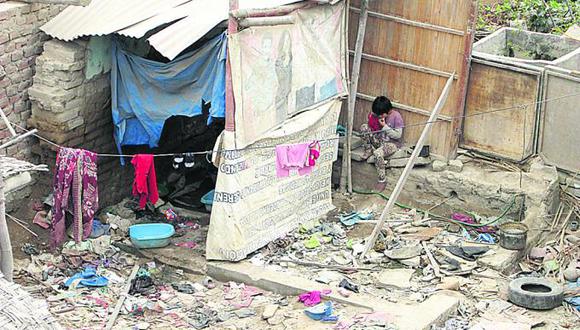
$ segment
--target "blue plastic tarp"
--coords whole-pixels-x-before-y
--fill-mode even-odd
[[[164,123],[168,118],[175,115],[194,116],[202,114],[202,104],[210,102],[208,125],[213,118],[223,118],[225,114],[225,89],[226,37],[225,33],[212,39],[199,49],[181,56],[168,63],[157,62],[139,57],[122,50],[113,42],[113,48],[111,76],[112,100],[112,114],[115,127],[115,138],[120,154],[122,145],[148,145],[152,148],[158,146]]]

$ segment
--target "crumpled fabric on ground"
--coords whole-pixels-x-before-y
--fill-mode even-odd
[[[446,246],[445,249],[452,254],[465,260],[470,261],[474,261],[481,256],[491,249],[488,247],[474,247],[466,246],[462,247],[454,246]]]
[[[470,216],[460,213],[453,213],[452,215],[452,219],[464,223],[469,224],[473,224],[477,225],[478,223]],[[485,226],[481,227],[473,227],[474,230],[481,233],[495,233],[495,229],[492,228],[488,226]]]
[[[64,284],[67,288],[94,287],[100,287],[107,286],[109,281],[106,277],[97,275],[96,270],[91,267],[86,267],[84,270],[75,274],[67,280],[66,280]]]
[[[65,220],[65,214],[68,209],[72,210],[73,216],[73,237],[77,243],[89,237],[92,230],[92,222],[98,207],[97,164],[97,154],[86,150],[67,148],[60,148],[57,155],[53,189],[54,200],[53,205],[53,216],[51,226],[51,247],[54,249],[64,242],[66,229]],[[73,205],[69,207],[69,199],[72,194]]]
[[[303,303],[304,303],[305,306],[309,307],[317,305],[321,302],[321,299],[323,295],[329,295],[331,292],[331,290],[324,290],[322,291],[313,291],[299,295],[299,301]]]
[[[563,300],[575,307],[577,311],[580,311],[580,295],[576,295],[578,296],[568,297]],[[580,286],[580,279],[579,279],[575,282],[569,283],[568,282],[567,287],[570,291],[577,290]]]
[[[134,196],[139,196],[139,206],[142,210],[148,201],[155,205],[159,198],[153,155],[147,154],[139,154],[134,156],[131,162],[135,169],[135,175],[132,192]]]

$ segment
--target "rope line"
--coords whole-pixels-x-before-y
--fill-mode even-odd
[[[556,101],[566,98],[580,95],[580,93],[574,93],[543,100],[501,108],[489,110],[489,111],[476,112],[472,114],[449,117],[449,119],[462,119],[485,115],[488,114],[507,111],[524,110],[529,106]],[[264,149],[272,149],[276,147],[276,145],[266,145],[264,146],[248,147],[241,149],[224,149],[216,151],[212,150],[189,152],[189,154],[198,155],[210,155],[231,152],[237,152]],[[432,121],[427,121],[403,126],[402,128],[406,128],[426,125],[432,123],[446,122],[447,120],[437,119]],[[34,136],[57,148],[61,148],[64,147],[44,137],[35,132]],[[97,156],[102,157],[126,157],[131,158],[136,155],[113,154],[103,153],[97,153]],[[154,154],[153,157],[174,157],[185,153],[162,153],[160,154]],[[380,130],[363,133],[359,133],[360,136],[382,133],[384,131]],[[341,138],[339,137],[334,137],[330,138],[318,140],[320,142],[335,141]],[[12,125],[25,132],[29,132],[29,130],[16,124]]]

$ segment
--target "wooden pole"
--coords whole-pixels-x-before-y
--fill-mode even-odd
[[[374,245],[377,238],[384,224],[388,214],[389,214],[397,201],[400,194],[423,146],[429,135],[433,124],[446,101],[454,79],[452,75],[448,80],[441,94],[421,135],[406,166],[403,171],[385,207],[382,212],[378,222],[375,227],[371,235],[367,241],[360,259],[362,259]]]
[[[15,137],[17,135],[11,124],[5,114],[3,110],[0,107],[0,115],[2,119],[7,127],[9,131],[12,136],[13,137]]]
[[[105,329],[108,330],[112,329],[123,305],[127,295],[130,291],[131,285],[132,280],[135,278],[140,267],[138,264],[135,264],[130,275],[127,280],[119,298],[117,301],[115,308],[108,321],[106,325]]]
[[[65,5],[82,6],[86,6],[90,4],[91,0],[19,0],[19,1],[32,4],[37,3],[45,4],[60,5]]]
[[[231,64],[230,57],[232,56],[229,45],[228,46],[226,68],[226,89],[225,93],[226,101],[226,109],[225,130],[230,131],[235,131],[235,101],[234,97],[232,81]],[[228,36],[230,36],[238,31],[238,21],[233,16],[229,15],[228,24]],[[239,0],[229,0],[229,12],[235,11],[239,9]]]
[[[238,23],[240,27],[245,28],[255,26],[270,26],[285,25],[294,24],[294,16],[290,15],[283,15],[285,16],[263,17],[251,17],[240,19]]]
[[[5,148],[23,139],[32,135],[36,134],[38,131],[37,129],[33,129],[21,135],[20,135],[13,139],[8,141],[0,146],[0,150],[1,149]]]
[[[359,24],[352,70],[349,95],[348,99],[347,122],[347,131],[346,140],[343,149],[343,155],[341,171],[341,178],[340,183],[342,192],[345,192],[347,187],[350,194],[352,192],[352,178],[351,157],[352,135],[354,119],[354,112],[358,87],[358,82],[362,57],[362,53],[364,44],[364,40],[368,15],[368,0],[362,0],[361,5],[361,10],[359,18]]]
[[[460,141],[462,137],[462,125],[464,121],[462,117],[465,113],[465,105],[467,97],[468,78],[471,67],[471,58],[476,28],[476,24],[478,1],[472,0],[470,4],[469,20],[467,24],[467,34],[464,39],[463,50],[463,55],[458,84],[459,92],[459,96],[453,117],[454,117],[448,135],[450,143],[448,145],[448,149],[445,155],[447,159],[454,159],[457,157],[457,153]]]
[[[278,7],[269,9],[248,9],[250,8],[242,9],[238,9],[231,12],[232,16],[238,19],[241,19],[251,17],[260,17],[279,16],[288,14],[298,9],[308,6],[308,2],[299,2],[301,3],[292,4]]]
[[[13,259],[11,242],[6,220],[4,186],[5,188],[4,179],[0,174],[0,270],[4,276],[8,281],[13,281]]]

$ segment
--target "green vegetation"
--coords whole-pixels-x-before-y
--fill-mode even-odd
[[[477,26],[477,30],[490,31],[494,31],[500,27],[513,25],[525,28],[531,31],[556,34],[562,34],[572,25],[580,21],[580,0],[502,0],[504,1],[492,6],[486,5],[481,5],[478,18]]]

